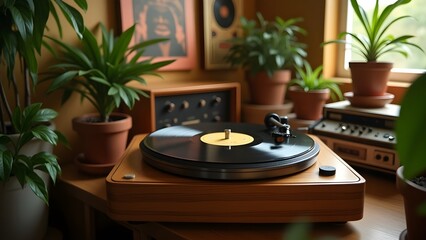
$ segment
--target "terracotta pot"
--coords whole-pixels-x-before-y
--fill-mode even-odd
[[[288,82],[291,80],[291,70],[281,70],[275,72],[271,78],[266,72],[262,72],[258,73],[254,76],[248,73],[246,74],[249,85],[249,89],[251,101],[252,104],[267,105],[279,105],[284,103],[285,99],[285,95]]]
[[[132,125],[132,120],[131,116],[123,113],[114,113],[110,115],[111,122],[91,122],[87,119],[94,119],[98,117],[98,114],[89,114],[77,117],[72,120],[73,128],[79,135],[83,146],[83,151],[85,163],[94,164],[105,164],[117,162],[125,150],[129,131]]]
[[[425,188],[405,179],[403,176],[403,171],[404,167],[402,166],[397,169],[397,187],[402,195],[404,199],[404,206],[405,210],[407,230],[402,233],[400,239],[411,240],[423,239],[426,235],[426,229],[424,225],[426,222],[426,216],[418,214],[418,207],[422,204],[426,203],[426,188]]]
[[[294,105],[294,111],[298,119],[311,120],[317,120],[322,118],[323,114],[323,107],[326,102],[330,97],[330,90],[328,89],[314,90],[306,92],[296,86],[291,86],[289,89],[289,95]]]
[[[351,73],[353,94],[356,96],[382,96],[386,93],[387,89],[387,85],[390,73],[394,63],[384,62],[350,62],[349,65]]]

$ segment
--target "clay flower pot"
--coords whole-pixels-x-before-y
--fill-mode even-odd
[[[294,111],[298,119],[311,120],[318,120],[322,118],[323,114],[323,107],[326,102],[330,97],[330,89],[311,90],[306,92],[296,86],[291,86],[289,89],[289,95],[294,105]]]
[[[92,120],[97,119],[98,114],[89,114],[74,118],[72,121],[73,129],[77,132],[80,137],[81,143],[82,141],[84,158],[85,163],[94,164],[103,164],[116,163],[124,152],[127,144],[128,133],[132,125],[132,120],[131,116],[123,113],[112,113],[110,116],[111,121],[107,122],[98,122]]]
[[[397,169],[397,186],[404,199],[404,204],[406,219],[406,223],[407,227],[406,231],[402,232],[400,239],[408,240],[412,240],[423,239],[426,235],[426,229],[424,223],[426,223],[426,216],[419,213],[418,209],[421,204],[426,204],[426,188],[404,178],[403,175],[403,171],[404,167],[402,166]]]
[[[276,72],[270,78],[266,72],[260,72],[253,76],[247,73],[247,78],[249,86],[250,98],[252,104],[265,105],[279,105],[284,103],[287,86],[291,78],[291,71],[289,70],[274,71]]]
[[[390,73],[394,63],[384,62],[350,62],[349,65],[351,73],[352,83],[352,88],[354,96],[382,96],[386,93],[387,89],[387,85]]]

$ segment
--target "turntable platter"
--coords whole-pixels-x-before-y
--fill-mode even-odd
[[[228,180],[241,180],[277,177],[292,174],[304,170],[314,164],[320,149],[318,144],[310,137],[301,133],[293,132],[290,137],[281,143],[277,143],[271,135],[271,131],[261,125],[238,123],[202,123],[186,126],[174,126],[158,130],[148,135],[140,144],[143,160],[149,164],[161,170],[175,174],[198,178]]]

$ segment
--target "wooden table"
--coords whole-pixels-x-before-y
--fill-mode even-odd
[[[366,180],[366,187],[364,207],[364,215],[361,220],[344,223],[323,223],[309,224],[311,235],[315,237],[331,236],[340,239],[379,239],[383,240],[390,239],[394,240],[399,238],[399,233],[405,229],[405,221],[402,196],[397,192],[394,176],[363,169],[356,169]],[[133,232],[133,239],[199,239],[208,240],[219,239],[223,240],[230,239],[283,239],[283,235],[290,231],[286,230],[293,224],[244,224],[234,223],[230,224],[214,223],[168,223],[146,222],[119,222]],[[95,177],[79,172],[74,164],[69,164],[62,167],[63,172],[57,186],[63,194],[70,196],[84,205],[84,213],[82,213],[85,230],[85,239],[93,239],[95,229],[92,212],[97,211],[108,214],[106,187],[105,177]]]

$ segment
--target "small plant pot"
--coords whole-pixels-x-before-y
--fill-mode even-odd
[[[275,72],[271,78],[266,72],[260,72],[253,76],[247,72],[247,78],[249,86],[250,98],[252,104],[265,105],[280,105],[284,103],[287,86],[291,78],[291,70],[281,70]]]
[[[289,95],[294,105],[293,109],[298,119],[309,120],[318,120],[322,118],[323,114],[323,107],[326,102],[330,97],[330,90],[328,89],[314,90],[306,92],[296,86],[291,86],[289,89]]]
[[[393,66],[393,63],[385,62],[350,62],[349,65],[351,73],[352,83],[352,87],[354,96],[382,96],[386,93],[387,89],[387,84],[389,79],[389,75]]]
[[[124,152],[127,144],[128,133],[132,125],[132,119],[130,115],[119,113],[112,113],[109,122],[97,122],[92,120],[98,118],[98,114],[89,114],[77,117],[72,120],[73,128],[79,135],[83,148],[84,162],[90,164],[103,164],[116,163]]]
[[[426,188],[419,185],[403,177],[403,171],[404,167],[402,166],[397,169],[397,187],[402,195],[404,200],[404,204],[406,219],[406,223],[407,227],[406,231],[401,233],[401,239],[408,240],[412,240],[423,239],[426,235],[426,229],[424,223],[426,223],[426,215],[421,215],[418,210],[419,206],[426,203]]]

